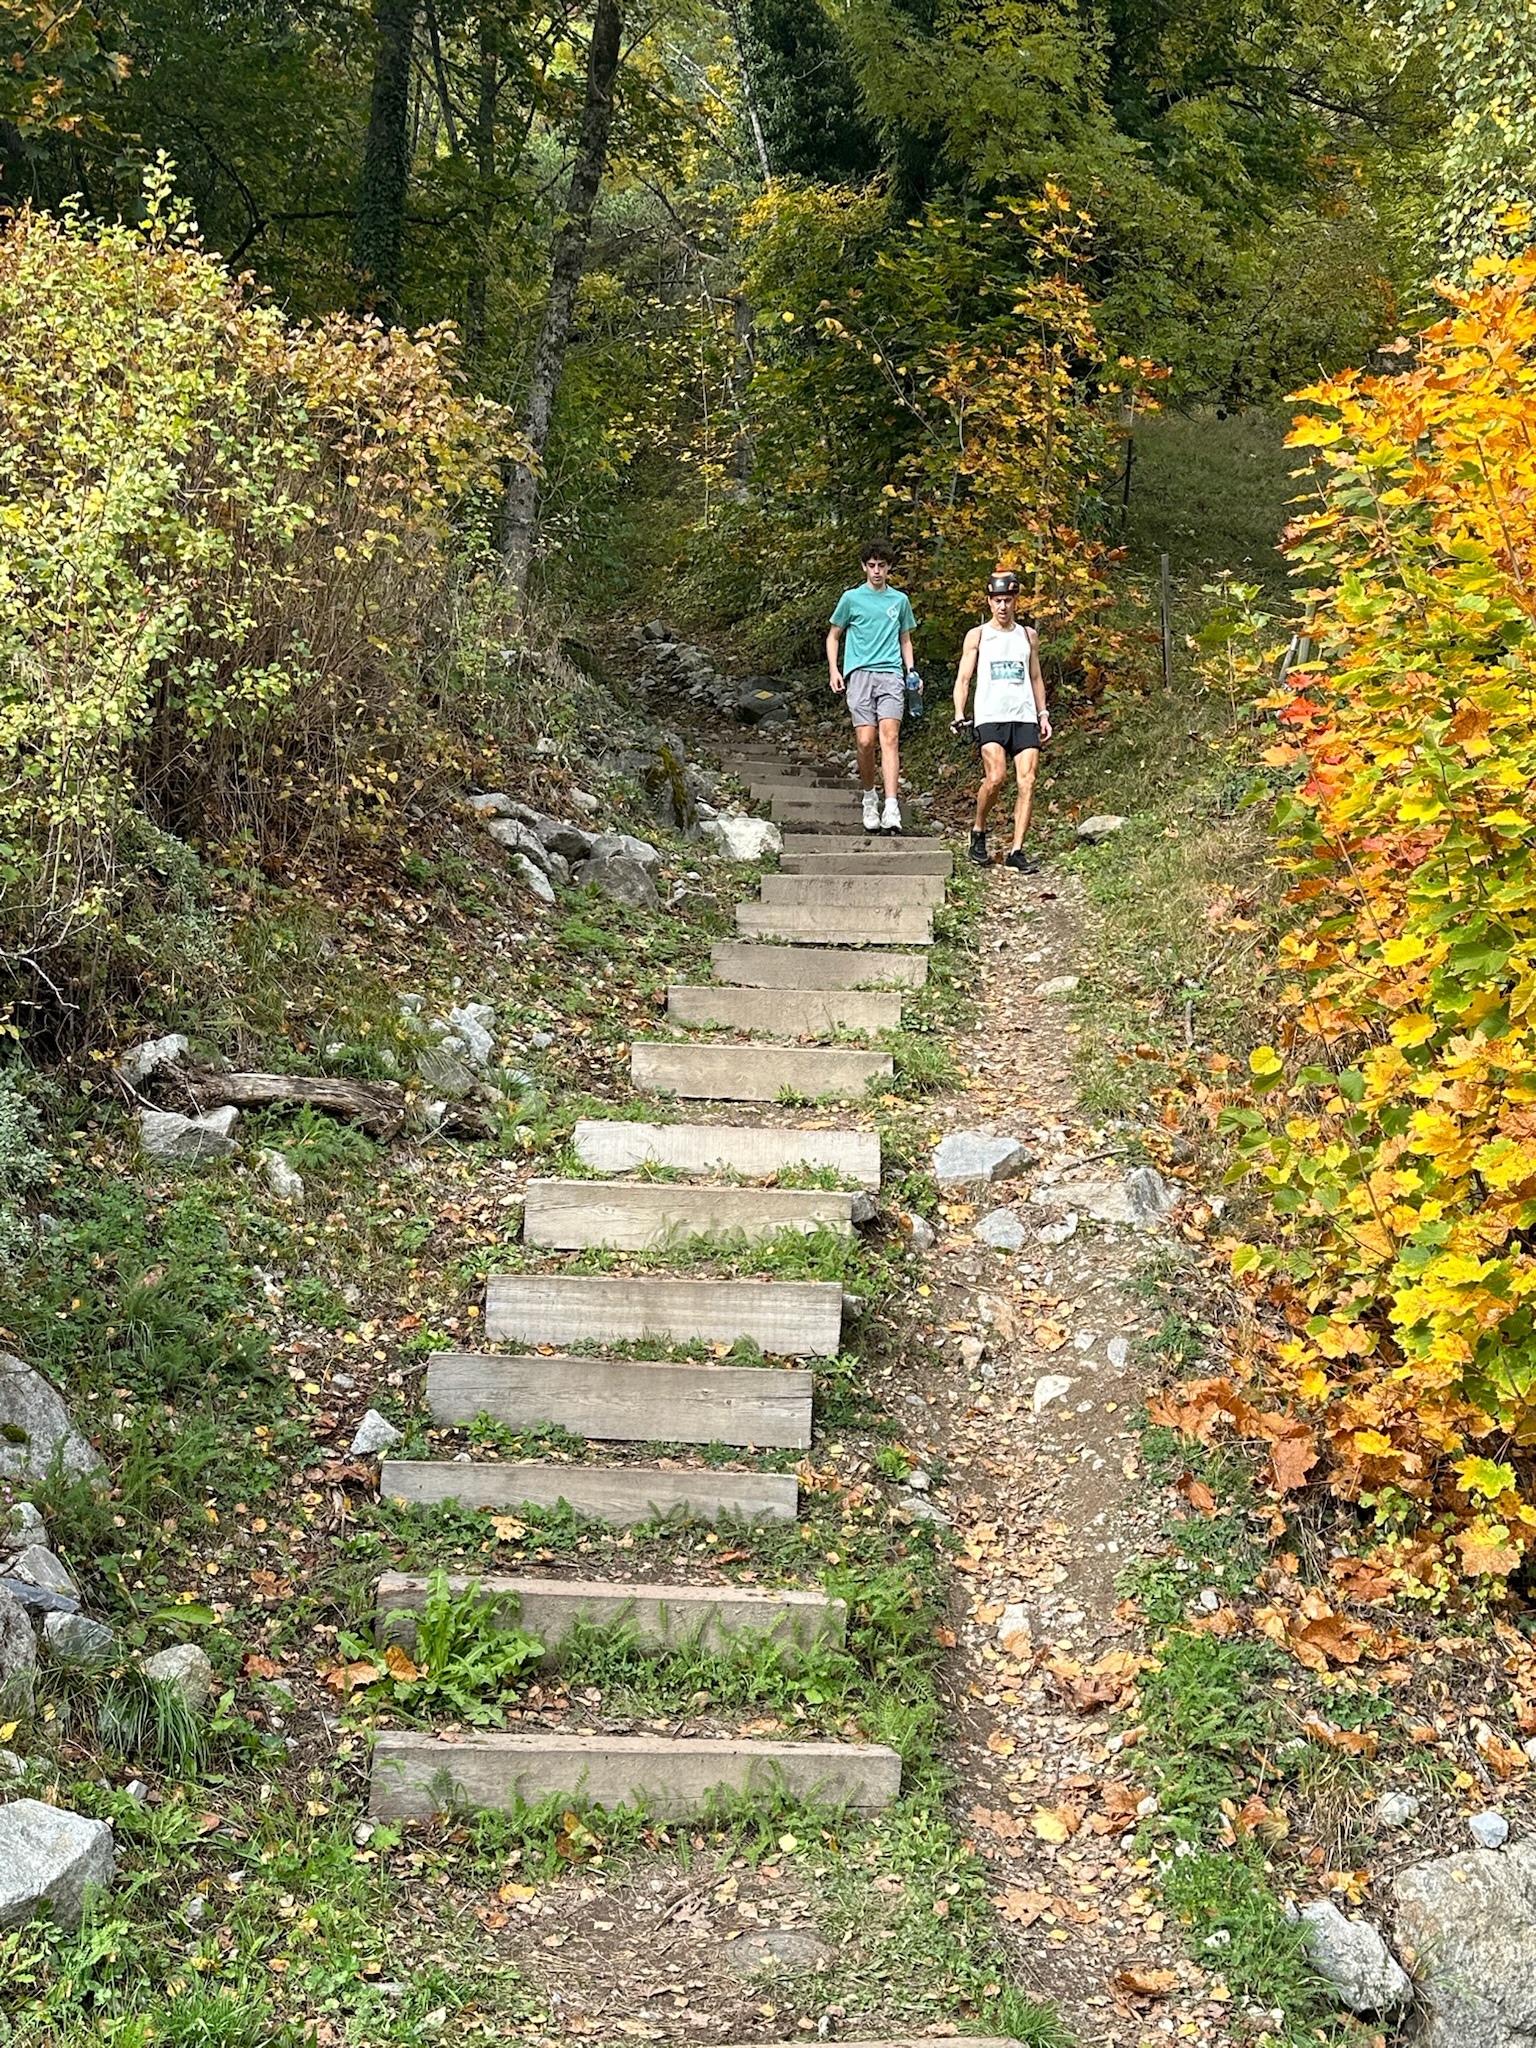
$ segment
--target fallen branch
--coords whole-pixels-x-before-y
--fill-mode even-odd
[[[355,1122],[372,1136],[389,1139],[401,1128],[408,1111],[406,1091],[397,1083],[384,1081],[358,1082],[333,1077],[245,1073],[224,1074],[178,1066],[164,1070],[161,1079],[182,1086],[200,1111],[230,1105],[245,1109],[288,1103],[306,1104]]]

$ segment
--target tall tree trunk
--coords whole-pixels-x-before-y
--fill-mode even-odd
[[[513,465],[504,494],[500,538],[505,576],[520,603],[524,594],[533,551],[537,508],[537,466],[542,464],[583,270],[594,207],[606,161],[620,53],[622,21],[621,0],[596,0],[589,50],[583,114],[564,215],[553,242],[549,296],[535,355],[523,432],[534,461]]]
[[[471,364],[476,363],[485,345],[489,273],[496,206],[496,118],[501,82],[500,60],[493,31],[483,8],[478,27],[478,92],[473,141],[480,198],[480,216],[474,244],[466,296],[465,351]]]
[[[401,281],[404,215],[410,165],[410,91],[412,59],[419,0],[374,0],[373,22],[376,46],[369,119],[354,227],[353,258],[364,302],[388,322],[396,316]]]

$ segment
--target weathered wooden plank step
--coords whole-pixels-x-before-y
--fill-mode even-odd
[[[842,1130],[801,1130],[709,1124],[652,1125],[630,1121],[583,1120],[576,1125],[571,1142],[579,1160],[600,1173],[628,1173],[648,1163],[687,1172],[733,1171],[751,1179],[764,1178],[792,1167],[831,1168],[845,1179],[872,1188],[879,1186],[881,1165],[878,1133]]]
[[[582,1515],[621,1527],[651,1521],[681,1508],[699,1520],[794,1521],[798,1506],[798,1483],[792,1475],[713,1470],[689,1471],[634,1465],[563,1465],[538,1461],[385,1460],[381,1467],[380,1498],[418,1506],[454,1502],[472,1509],[556,1508],[563,1502]]]
[[[674,986],[668,990],[668,1017],[680,1023],[698,1026],[711,1025],[790,1038],[828,1035],[840,1029],[876,1032],[900,1027],[902,999],[899,993],[804,989],[764,990],[737,986]]]
[[[813,1375],[804,1369],[656,1363],[564,1356],[437,1353],[428,1360],[426,1403],[437,1422],[465,1427],[483,1413],[515,1430],[548,1423],[595,1441],[716,1443],[767,1448],[806,1448],[811,1442]]]
[[[842,875],[819,872],[766,874],[762,877],[760,899],[763,903],[846,907],[931,908],[945,902],[945,880],[938,875],[873,873],[867,861],[863,873]]]
[[[607,1343],[654,1339],[672,1343],[753,1341],[770,1356],[832,1356],[839,1349],[842,1289],[835,1283],[815,1281],[699,1280],[571,1274],[490,1275],[486,1285],[485,1327],[488,1341],[555,1345],[584,1342]]]
[[[922,987],[927,980],[928,962],[925,955],[868,948],[721,941],[712,945],[712,970],[721,981],[752,987],[818,989],[859,989],[873,986]]]
[[[906,833],[895,835],[838,832],[826,833],[790,824],[785,827],[783,838],[785,855],[818,854],[880,858],[888,856],[894,858],[922,854],[950,853],[943,838]]]
[[[807,790],[795,789],[775,792],[770,799],[771,817],[777,821],[803,820],[822,828],[849,820],[864,835],[861,797],[857,790]],[[906,800],[899,800],[899,808],[904,827],[912,821],[912,812]]]
[[[477,1578],[455,1573],[448,1576],[448,1591],[457,1598],[474,1586],[497,1625],[524,1628],[544,1642],[547,1663],[556,1663],[559,1647],[579,1624],[600,1628],[624,1626],[645,1646],[661,1650],[690,1646],[717,1652],[742,1635],[760,1638],[787,1649],[817,1645],[841,1646],[846,1636],[846,1603],[815,1589],[771,1589],[487,1575]],[[376,1587],[375,1638],[381,1649],[393,1641],[414,1650],[417,1618],[425,1607],[432,1580],[431,1574],[382,1574]]]
[[[639,1803],[658,1818],[681,1819],[700,1814],[721,1793],[787,1796],[872,1814],[889,1806],[900,1794],[901,1760],[889,1747],[820,1741],[782,1742],[729,1738],[493,1733],[439,1738],[423,1731],[389,1730],[378,1735],[372,1755],[369,1811],[377,1819],[423,1819],[462,1803],[478,1810],[502,1810],[556,1796],[592,1802],[609,1810]]]
[[[869,905],[738,903],[735,907],[736,926],[748,936],[816,940],[825,943],[875,943],[925,945],[933,943],[931,910],[925,906]]]
[[[681,1185],[655,1182],[608,1183],[583,1180],[538,1179],[526,1184],[522,1235],[526,1242],[564,1250],[604,1246],[615,1249],[647,1249],[690,1238],[724,1236],[760,1241],[784,1230],[812,1231],[822,1226],[846,1235],[852,1230],[852,1194],[829,1191]]]
[[[916,875],[946,879],[953,873],[953,856],[946,848],[932,851],[914,850],[905,838],[884,845],[851,839],[846,853],[803,852],[798,849],[798,835],[786,836],[779,872],[786,875],[840,875],[874,877]]]
[[[802,793],[817,796],[825,792],[845,794],[850,786],[845,778],[800,776],[763,776],[760,772],[750,777],[748,784],[751,799],[755,802],[770,802],[779,795],[796,795]]]
[[[855,1099],[863,1095],[869,1081],[893,1075],[893,1062],[890,1053],[834,1048],[780,1048],[775,1046],[637,1042],[631,1045],[631,1081],[636,1090],[671,1093],[681,1098],[729,1101],[775,1101],[786,1089],[805,1099]]]

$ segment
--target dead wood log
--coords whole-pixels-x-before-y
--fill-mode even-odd
[[[253,1073],[218,1073],[204,1069],[179,1066],[163,1070],[160,1079],[184,1089],[199,1111],[232,1105],[245,1110],[280,1104],[309,1105],[358,1124],[372,1136],[383,1139],[394,1136],[405,1121],[409,1106],[405,1090],[397,1083],[385,1081],[358,1082],[334,1077]]]

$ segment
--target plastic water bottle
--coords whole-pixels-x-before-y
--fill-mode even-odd
[[[920,674],[914,669],[906,673],[904,682],[906,717],[914,723],[920,721],[925,717],[924,688]]]

